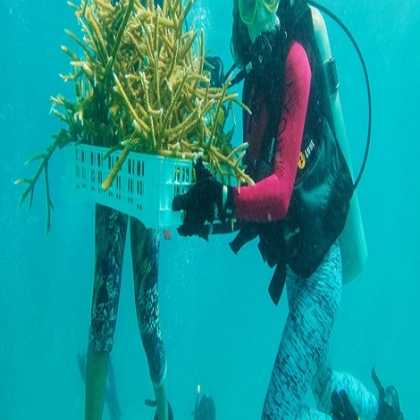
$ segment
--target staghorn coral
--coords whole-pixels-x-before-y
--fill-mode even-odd
[[[65,31],[81,50],[81,57],[63,45],[62,49],[71,59],[72,73],[60,76],[67,82],[73,82],[75,87],[75,100],[70,100],[60,95],[51,98],[53,105],[52,112],[68,126],[54,136],[55,140],[45,153],[36,156],[29,160],[43,159],[33,179],[19,179],[15,183],[27,183],[28,187],[22,195],[22,203],[29,194],[32,200],[34,185],[44,170],[46,177],[48,216],[48,228],[52,205],[49,193],[47,174],[48,161],[54,151],[71,142],[80,142],[109,147],[111,152],[117,148],[124,148],[123,153],[102,186],[108,189],[130,151],[155,154],[170,157],[192,159],[199,153],[213,170],[223,176],[236,176],[238,184],[253,183],[240,166],[247,144],[233,148],[231,142],[235,126],[226,133],[224,129],[224,121],[234,102],[245,108],[234,93],[228,93],[229,79],[222,88],[211,87],[208,73],[205,68],[204,33],[192,29],[186,30],[186,17],[194,2],[188,0],[184,6],[182,0],[164,0],[162,8],[154,6],[154,0],[147,0],[147,8],[138,0],[121,0],[114,5],[108,0],[84,0],[79,7],[69,2],[74,11],[83,35],[82,39],[71,32]]]

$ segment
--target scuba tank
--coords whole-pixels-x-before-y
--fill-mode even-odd
[[[334,127],[336,136],[346,160],[351,173],[353,173],[341,106],[338,88],[339,84],[336,75],[335,62],[331,52],[327,31],[324,19],[318,9],[310,4],[314,29],[314,33],[324,67],[324,74],[326,78],[326,84],[329,90],[329,96]],[[356,190],[352,197],[346,223],[344,229],[339,237],[342,259],[343,284],[356,278],[363,270],[365,266],[367,258],[367,248],[358,199]]]

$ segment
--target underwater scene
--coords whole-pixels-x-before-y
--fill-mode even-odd
[[[28,159],[46,151],[65,124],[51,112],[53,96],[74,99],[74,85],[59,76],[71,73],[70,58],[60,47],[78,48],[65,29],[83,38],[74,10],[63,0],[0,0],[0,125],[1,151],[0,180],[0,315],[2,322],[0,337],[0,420],[83,419],[85,408],[85,368],[89,334],[95,261],[95,201],[75,198],[68,189],[66,148],[55,150],[48,163],[49,206],[46,199],[44,172],[33,190],[20,205],[27,184],[14,181],[34,177],[41,160],[26,163]],[[370,81],[372,113],[371,142],[363,176],[357,190],[368,254],[365,270],[354,280],[343,286],[341,300],[329,343],[330,358],[335,371],[351,373],[375,395],[379,394],[372,377],[373,367],[384,388],[392,384],[397,390],[405,420],[419,420],[420,382],[420,274],[416,271],[420,260],[420,178],[416,168],[420,154],[419,130],[420,108],[419,1],[318,0],[320,4],[337,16],[349,29],[364,57]],[[198,237],[181,237],[175,227],[161,236],[159,258],[159,315],[167,367],[166,392],[176,420],[210,420],[195,413],[199,397],[209,393],[214,401],[218,420],[259,420],[288,311],[286,292],[276,307],[267,291],[274,271],[263,262],[256,240],[245,245],[236,256],[229,246],[236,234],[213,235],[206,241]],[[109,364],[104,419],[154,419],[156,408],[144,403],[155,397],[137,321],[128,228],[114,341]],[[363,70],[357,52],[343,29],[328,14],[324,15],[340,81],[340,96],[354,173],[358,174],[364,160],[369,122],[367,91]],[[234,62],[231,54],[232,16],[233,0],[196,0],[185,19],[185,29],[203,30],[204,50],[209,56],[220,56],[226,73]],[[242,109],[236,102],[227,122],[230,128],[237,121],[232,143],[238,147],[242,141]],[[316,402],[309,389],[303,403],[315,409]],[[227,91],[242,94],[243,81]]]

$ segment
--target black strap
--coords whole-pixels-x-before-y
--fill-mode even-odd
[[[284,261],[279,261],[277,264],[272,278],[268,290],[269,294],[274,304],[277,306],[280,300],[284,287],[286,279],[286,265]]]

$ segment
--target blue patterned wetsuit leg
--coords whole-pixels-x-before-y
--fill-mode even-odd
[[[166,364],[162,337],[159,320],[158,291],[158,271],[159,263],[160,231],[150,229],[146,229],[144,225],[135,218],[131,218],[130,225],[132,259],[133,267],[135,300],[138,323],[141,337],[148,361],[150,375],[152,382],[156,385],[160,385],[165,376],[166,370]]]
[[[333,388],[342,389],[345,382],[344,377],[335,376],[329,367],[328,358],[328,342],[338,309],[341,292],[341,256],[338,244],[334,244],[328,252],[317,270],[308,278],[304,278],[287,269],[287,288],[289,311],[274,366],[265,401],[262,416],[263,420],[328,419],[332,418],[327,414],[331,409],[330,397]],[[365,407],[367,419],[374,419],[377,408],[376,398],[365,391],[356,396],[361,398],[360,406]],[[321,412],[316,411],[302,405],[302,401],[311,384]],[[352,390],[348,389],[352,403],[355,396]],[[356,408],[360,407],[355,403]]]
[[[128,216],[111,208],[97,204],[96,209],[95,238],[95,269],[90,328],[89,335],[89,349],[99,352],[108,352],[112,351],[119,301],[123,259],[128,220]],[[148,229],[137,219],[130,218],[131,247],[135,296],[138,321],[142,341],[147,357],[151,379],[155,384],[159,384],[164,377],[166,366],[162,338],[159,323],[158,290],[158,275],[160,232]]]
[[[113,341],[117,317],[119,301],[121,282],[122,267],[128,220],[128,216],[124,214],[105,206],[97,204],[95,218],[95,266],[93,292],[91,314],[91,324],[89,334],[89,349],[98,352],[111,352],[113,345]]]

